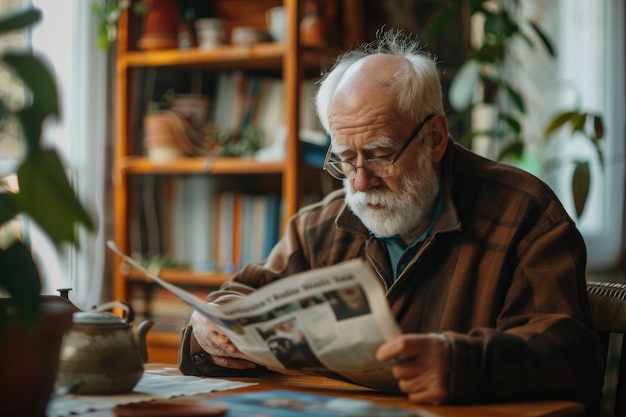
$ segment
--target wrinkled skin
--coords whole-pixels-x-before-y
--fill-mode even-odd
[[[444,336],[439,334],[405,334],[397,337],[380,346],[375,357],[382,362],[392,360],[396,362],[392,369],[394,377],[398,380],[400,390],[408,394],[410,400],[417,403],[434,404],[440,404],[444,402],[447,392],[447,377],[449,365],[449,350],[448,343]]]
[[[238,349],[226,335],[222,332],[210,321],[197,312],[194,312],[191,317],[190,323],[193,327],[194,334],[201,347],[208,353],[215,364],[222,367],[237,369],[249,369],[253,368],[257,365],[250,360],[242,353]]]

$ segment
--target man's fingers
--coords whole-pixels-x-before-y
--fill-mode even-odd
[[[229,357],[211,355],[212,360],[216,365],[227,368],[238,369],[251,369],[257,366],[256,364],[247,360]]]
[[[435,334],[406,334],[397,337],[381,345],[376,353],[378,361],[395,361],[391,369],[394,377],[398,380],[398,386],[401,391],[407,393],[409,398],[412,402],[430,404],[440,404],[445,401],[447,392],[448,354],[447,340],[443,335]]]
[[[223,333],[218,331],[213,331],[213,339],[217,345],[218,345],[223,349],[232,354],[240,352],[238,349],[227,336]]]
[[[396,341],[399,340],[396,338],[386,342],[379,347],[376,353],[376,359],[381,362],[383,362],[394,359],[398,357],[400,353],[400,347]]]
[[[381,345],[377,351],[376,356],[377,360],[382,362],[390,360],[402,360],[418,354],[422,351],[419,340],[414,340],[405,335],[401,335],[390,340]]]
[[[394,377],[399,380],[409,380],[419,376],[420,365],[417,359],[411,358],[413,359],[398,360],[392,368],[392,372]]]
[[[409,379],[400,379],[398,385],[400,390],[408,394],[408,397],[412,402],[439,405],[444,403],[446,396],[446,387],[443,385],[441,380],[434,374],[426,375]]]

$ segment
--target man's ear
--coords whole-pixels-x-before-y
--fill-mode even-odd
[[[433,164],[439,163],[443,157],[447,148],[449,137],[447,126],[447,118],[442,114],[436,114],[428,124],[429,134],[432,145],[432,160]]]

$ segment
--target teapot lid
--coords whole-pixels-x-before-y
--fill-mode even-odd
[[[127,324],[127,321],[119,316],[110,312],[86,311],[84,312],[77,312],[73,314],[73,322],[76,324]]]

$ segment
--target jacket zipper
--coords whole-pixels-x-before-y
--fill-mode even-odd
[[[388,285],[381,272],[374,262],[372,257],[366,251],[366,255],[368,260],[372,266],[378,276],[380,280],[383,284],[384,285],[385,293],[389,290]]]

